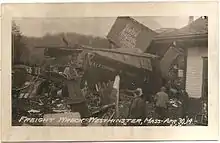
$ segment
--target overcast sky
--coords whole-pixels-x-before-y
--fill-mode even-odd
[[[17,19],[15,20],[16,24],[20,26],[20,29],[23,34],[27,36],[31,36],[38,37],[45,35],[47,33],[51,33],[51,34],[55,33],[66,32],[74,32],[88,35],[92,35],[102,37],[106,37],[106,36],[110,29],[113,24],[114,24],[116,17],[107,17],[103,18],[99,17],[100,18],[46,18],[33,18]],[[152,17],[147,16],[149,17],[132,17],[141,23],[154,30],[156,29],[163,28],[180,28],[188,24],[189,18],[189,17],[158,17],[150,16]],[[194,19],[195,19],[199,17],[195,17]]]

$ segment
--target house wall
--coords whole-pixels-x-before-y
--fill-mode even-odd
[[[203,70],[203,61],[202,57],[208,56],[208,48],[206,47],[189,47],[188,49],[187,64],[186,81],[186,90],[188,93],[190,97],[196,98],[200,98],[202,94],[202,82],[203,76],[202,78]]]

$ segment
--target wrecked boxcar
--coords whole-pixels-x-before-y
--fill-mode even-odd
[[[160,70],[159,62],[157,56],[149,54],[143,53],[138,53],[136,50],[138,49],[130,49],[118,48],[120,49],[108,50],[96,50],[88,52],[86,55],[84,63],[85,71],[84,78],[88,81],[89,85],[94,85],[99,83],[108,82],[109,80],[113,81],[115,76],[120,72],[121,80],[120,87],[124,89],[141,87],[145,92],[147,94],[154,94],[159,89],[162,84],[162,80]]]

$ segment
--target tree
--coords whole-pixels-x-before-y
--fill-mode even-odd
[[[22,40],[23,35],[22,34],[20,31],[19,25],[18,27],[14,21],[12,23],[12,34],[11,32],[12,36],[12,62],[13,64],[17,64],[21,63],[21,58],[24,48],[25,50],[25,45]]]

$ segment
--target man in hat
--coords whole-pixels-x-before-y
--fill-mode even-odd
[[[156,103],[156,113],[160,116],[158,117],[162,120],[165,119],[167,112],[167,107],[168,109],[167,105],[169,101],[169,98],[167,92],[166,94],[166,89],[165,87],[161,87],[161,91],[157,93],[155,97]]]
[[[135,92],[134,93],[135,96],[130,106],[129,114],[128,118],[131,119],[140,119],[144,120],[146,117],[146,100],[144,96],[143,95],[142,89],[141,88],[137,88]]]

